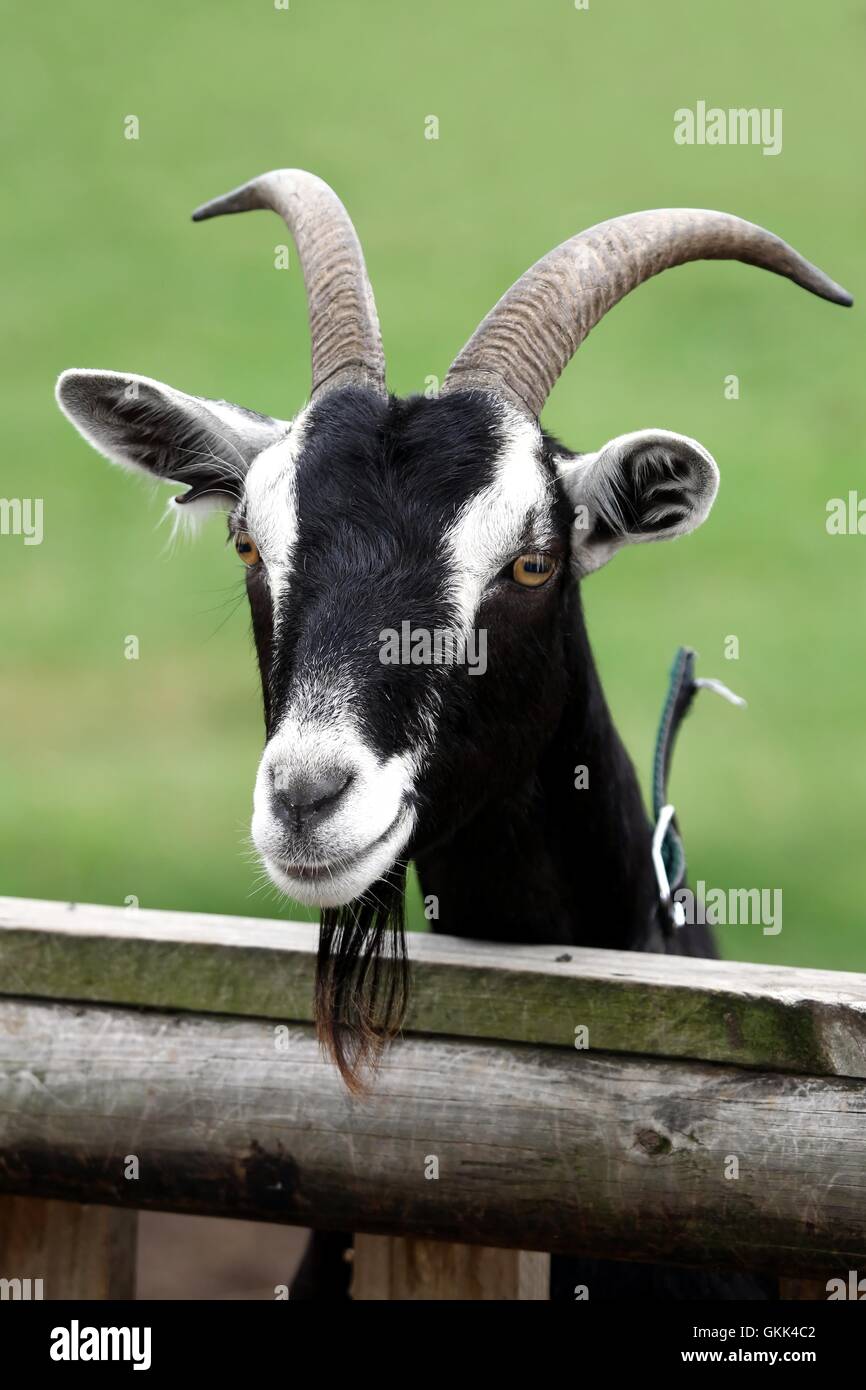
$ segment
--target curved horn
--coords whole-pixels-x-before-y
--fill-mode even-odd
[[[385,366],[377,311],[359,239],[343,204],[326,182],[303,170],[283,169],[266,173],[229,193],[200,206],[193,214],[194,222],[225,214],[268,207],[283,217],[296,245],[303,275],[309,309],[312,361],[312,396],[346,385],[362,385],[385,395]]]
[[[452,363],[442,388],[442,393],[479,387],[501,394],[536,419],[559,376],[589,332],[615,304],[637,286],[665,269],[698,259],[735,259],[784,275],[815,294],[845,306],[853,302],[849,294],[775,235],[731,214],[697,209],[667,209],[639,212],[602,222],[566,241],[536,263],[499,300]]]

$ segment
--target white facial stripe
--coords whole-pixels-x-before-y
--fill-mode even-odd
[[[247,527],[257,545],[268,575],[276,619],[279,599],[285,594],[298,530],[296,473],[298,459],[303,443],[306,420],[306,409],[297,416],[287,437],[266,449],[257,457],[247,474],[243,507]]]
[[[507,442],[497,462],[495,479],[463,508],[445,538],[446,550],[455,574],[453,595],[464,630],[472,629],[485,587],[523,544],[527,518],[535,514],[550,516],[552,508],[552,483],[541,463],[541,435],[537,426],[509,407],[503,405],[503,420]]]

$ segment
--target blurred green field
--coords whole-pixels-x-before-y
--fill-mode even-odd
[[[252,784],[262,737],[259,695],[240,576],[219,520],[173,552],[159,523],[165,498],[98,459],[64,422],[51,399],[54,377],[67,365],[138,371],[190,390],[285,416],[302,405],[310,379],[301,276],[272,267],[283,226],[263,215],[192,226],[194,205],[276,165],[306,166],[332,182],[358,224],[378,300],[393,390],[410,393],[444,370],[480,317],[532,260],[581,227],[626,210],[663,205],[718,206],[772,227],[858,295],[866,214],[862,174],[864,3],[732,0],[722,6],[639,0],[595,0],[582,12],[568,0],[441,0],[435,6],[308,0],[176,4],[86,3],[20,9],[5,22],[3,108],[3,497],[44,497],[44,544],[1,536],[0,891],[8,894],[232,913],[289,914],[261,880],[246,843]],[[647,771],[669,663],[679,642],[698,648],[701,673],[722,677],[750,701],[742,713],[705,694],[683,732],[671,790],[686,834],[692,876],[715,886],[782,887],[785,925],[778,937],[748,926],[725,929],[721,948],[736,958],[863,969],[866,964],[863,882],[866,755],[864,628],[866,537],[826,535],[826,501],[864,485],[864,320],[745,266],[707,264],[681,269],[642,288],[597,329],[554,391],[544,422],[574,447],[590,448],[623,431],[657,424],[699,437],[719,460],[723,488],[709,523],[692,539],[627,552],[585,586],[590,627],[614,712],[642,775]],[[754,147],[677,147],[673,111],[703,98],[709,105],[783,108],[784,148],[775,158]],[[140,140],[124,139],[124,117],[139,116]],[[140,660],[125,660],[124,638],[139,637]],[[424,139],[425,116],[439,117],[440,139]],[[727,375],[739,376],[740,400],[724,399]],[[724,660],[727,635],[739,637],[740,660]]]

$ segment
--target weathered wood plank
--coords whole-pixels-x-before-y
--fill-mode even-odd
[[[401,1237],[357,1235],[354,1242],[352,1296],[355,1301],[545,1301],[549,1298],[550,1256],[546,1253],[499,1249]]]
[[[10,1000],[0,1001],[0,1191],[212,1214],[490,1246],[567,1251],[686,1264],[762,1269],[813,1278],[866,1268],[866,1089],[859,1081],[758,1073],[705,1063],[643,1059],[516,1044],[408,1037],[391,1048],[370,1095],[351,1097],[322,1057],[308,1025],[291,1025],[278,1046],[273,1022]],[[128,1178],[130,1156],[138,1159],[138,1177]]]
[[[10,1281],[8,1289],[12,1297],[20,1296],[19,1290],[46,1300],[132,1300],[135,1296],[137,1213],[133,1210],[24,1196],[0,1196],[0,1278]]]
[[[560,947],[518,947],[415,934],[410,941],[415,987],[409,1030],[440,1035],[504,1039],[574,1048],[577,1029],[586,1028],[590,1049],[682,1057],[822,1075],[866,1076],[866,979],[865,975]],[[297,1021],[310,1020],[316,927],[306,924],[0,899],[0,991],[7,994],[202,1011]]]

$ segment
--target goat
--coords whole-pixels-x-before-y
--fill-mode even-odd
[[[186,517],[222,506],[245,574],[263,690],[266,742],[254,789],[253,839],[271,878],[290,898],[322,909],[316,1002],[319,1033],[350,1087],[404,1017],[408,983],[402,917],[406,864],[414,859],[424,895],[439,905],[434,929],[465,937],[713,955],[711,935],[702,925],[665,936],[651,857],[651,830],[632,764],[613,725],[590,649],[581,603],[581,582],[625,545],[684,536],[704,521],[716,496],[719,470],[697,441],[659,428],[624,434],[593,452],[570,452],[542,429],[538,419],[552,387],[593,326],[630,291],[662,270],[698,259],[736,259],[775,272],[833,303],[851,304],[849,294],[772,233],[726,213],[690,209],[645,211],[603,222],[565,242],[531,267],[496,304],[454,360],[436,397],[388,395],[377,313],[358,237],[343,205],[328,184],[301,170],[273,171],[198,209],[194,221],[263,207],[282,215],[296,243],[309,305],[312,359],[311,402],[291,420],[271,418],[225,402],[193,397],[144,376],[80,370],[63,372],[56,393],[61,408],[86,439],[111,460],[187,489],[170,504]],[[412,632],[486,633],[487,670],[482,679],[467,663],[383,659],[384,639],[408,622]],[[332,1236],[313,1243],[296,1296],[336,1296]],[[651,1271],[645,1286],[673,1297],[697,1284]],[[588,786],[575,795],[575,767],[588,768]],[[594,1290],[605,1283],[607,1265],[593,1266]],[[723,1296],[754,1287],[726,1282]],[[610,1286],[623,1291],[622,1269]]]

